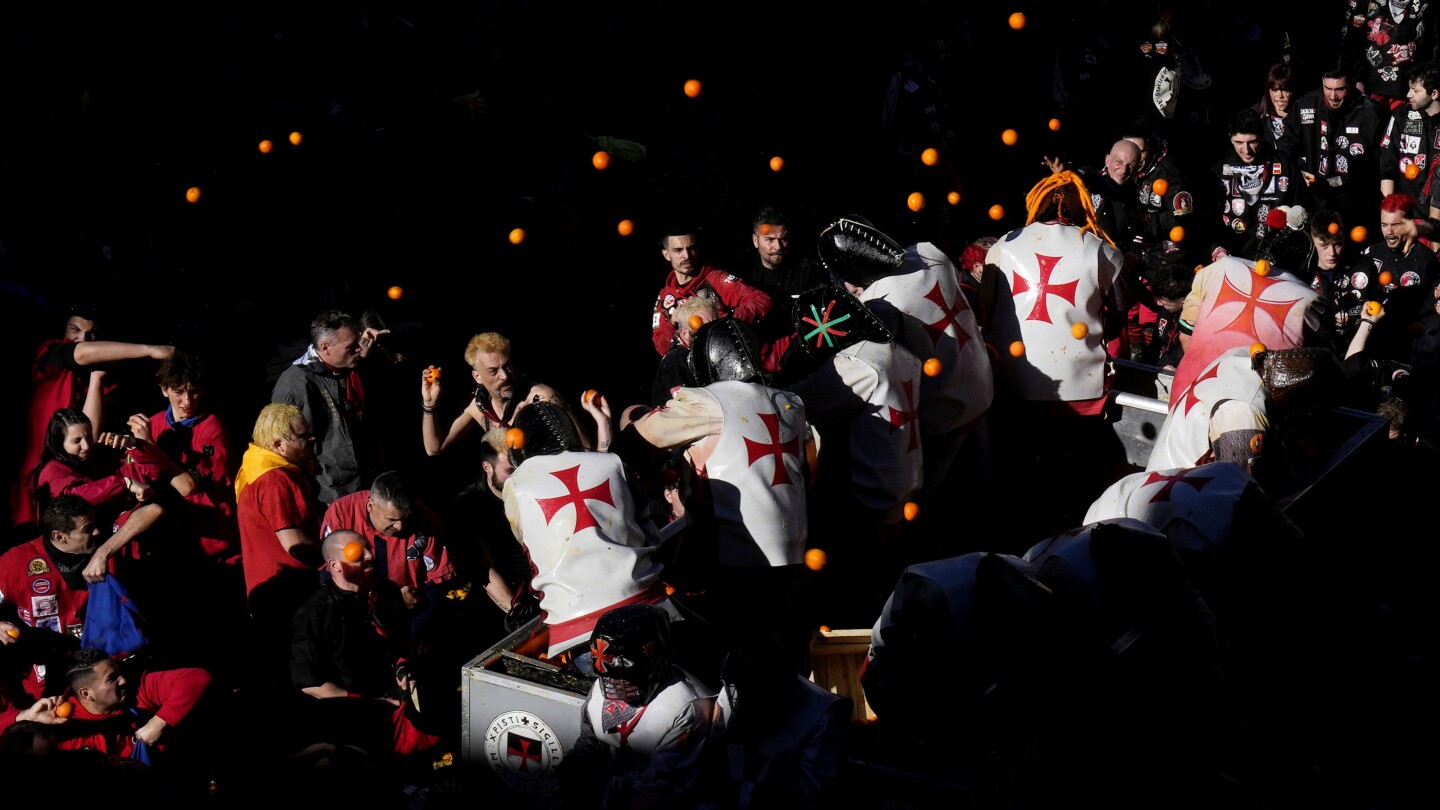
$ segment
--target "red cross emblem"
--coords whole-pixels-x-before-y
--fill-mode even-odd
[[[1250,276],[1251,291],[1247,294],[1237,288],[1226,273],[1223,279],[1223,284],[1211,308],[1212,314],[1225,304],[1241,303],[1239,311],[1230,323],[1218,331],[1238,331],[1257,340],[1263,340],[1257,329],[1256,316],[1257,309],[1266,313],[1283,336],[1286,317],[1299,299],[1284,301],[1262,301],[1266,290],[1273,285],[1285,283],[1280,279],[1246,273]]]
[[[907,406],[907,410],[900,410],[889,405],[889,421],[892,427],[892,431],[901,429],[915,420],[916,414],[913,391],[913,380],[906,380],[901,383],[900,387],[904,395]],[[918,434],[911,426],[907,452],[915,449],[918,445]]]
[[[566,495],[547,498],[538,498],[537,503],[546,519],[547,526],[558,511],[569,505],[574,505],[576,509],[576,519],[573,531],[578,532],[598,525],[591,511],[585,504],[585,500],[599,500],[614,507],[613,497],[608,479],[586,491],[579,491],[578,479],[579,465],[565,470],[549,473],[565,484],[567,491]]]
[[[507,755],[520,760],[518,770],[522,772],[528,771],[529,762],[533,762],[538,766],[541,762],[541,757],[539,749],[539,741],[525,736],[512,731],[507,734]]]
[[[1184,413],[1187,417],[1190,411],[1200,400],[1196,393],[1199,386],[1204,381],[1218,377],[1219,363],[1213,365],[1198,378],[1194,380],[1186,390],[1180,401]]]
[[[959,313],[968,310],[969,306],[963,294],[957,293],[956,303],[952,306],[945,301],[943,290],[938,280],[931,291],[923,297],[935,304],[942,311],[943,315],[939,320],[924,326],[932,339],[932,345],[937,345],[941,337],[951,324],[954,323],[960,350],[964,348],[971,338],[960,325],[956,318]]]
[[[799,458],[799,436],[792,437],[789,441],[781,443],[779,439],[780,432],[779,417],[778,413],[762,413],[756,415],[764,424],[771,440],[769,444],[744,438],[747,451],[748,461],[750,466],[760,459],[772,455],[775,461],[775,467],[770,486],[792,483],[784,462],[786,452]]]
[[[594,668],[596,672],[604,673],[608,671],[609,665],[615,661],[615,656],[606,652],[611,643],[605,638],[600,638],[593,641],[590,649],[594,662]]]
[[[1051,284],[1050,279],[1055,267],[1062,258],[1035,254],[1039,269],[1039,278],[1033,287],[1036,297],[1030,312],[1024,320],[1037,320],[1049,323],[1053,323],[1048,310],[1048,296],[1053,295],[1061,298],[1074,306],[1078,280],[1059,284]],[[1019,295],[1032,289],[1031,284],[1017,269],[1015,272],[1013,294]]]
[[[1178,484],[1183,482],[1194,487],[1197,492],[1201,490],[1210,482],[1214,480],[1214,476],[1199,476],[1188,478],[1182,473],[1178,475],[1167,475],[1157,472],[1153,472],[1147,477],[1142,486],[1163,482],[1162,486],[1151,498],[1149,503],[1154,503],[1171,500],[1171,491]]]

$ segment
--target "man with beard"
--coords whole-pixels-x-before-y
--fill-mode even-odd
[[[676,343],[676,325],[673,319],[675,307],[682,301],[702,292],[711,293],[722,305],[722,314],[729,315],[750,324],[756,324],[769,313],[772,303],[768,294],[733,275],[702,262],[695,229],[673,228],[661,239],[662,255],[672,268],[657,296],[652,317],[652,342],[658,354],[665,356]]]
[[[1440,122],[1440,64],[1428,62],[1413,66],[1409,71],[1407,103],[1392,113],[1380,145],[1380,192],[1384,196],[1399,192],[1415,197],[1422,213],[1433,206],[1431,154],[1440,149],[1440,136],[1436,129]]]
[[[1293,205],[1302,190],[1302,184],[1289,156],[1272,151],[1263,140],[1264,125],[1258,113],[1252,109],[1244,109],[1234,115],[1228,128],[1231,151],[1210,170],[1217,181],[1216,198],[1220,203],[1220,219],[1215,241],[1211,247],[1211,262],[1230,255],[1252,257],[1269,230],[1266,217],[1275,207]]]
[[[1409,326],[1432,309],[1435,301],[1433,290],[1440,275],[1440,264],[1434,252],[1419,241],[1421,226],[1428,231],[1431,225],[1417,225],[1415,199],[1402,194],[1390,194],[1380,204],[1380,228],[1383,239],[1363,250],[1351,270],[1348,280],[1351,289],[1358,293],[1357,306],[1369,301],[1380,301],[1388,317],[1376,325],[1368,343],[1371,354],[1401,360],[1409,351]],[[1347,343],[1359,327],[1360,315],[1356,312],[1344,337]]]
[[[246,591],[257,644],[274,655],[261,665],[282,663],[289,620],[296,609],[318,585],[314,570],[320,562],[318,535],[320,513],[313,498],[313,475],[319,470],[309,424],[298,406],[288,403],[272,403],[262,408],[236,478],[237,508]]]

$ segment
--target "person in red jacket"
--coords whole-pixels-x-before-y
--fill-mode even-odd
[[[176,735],[174,728],[183,723],[204,695],[211,681],[211,674],[203,668],[187,667],[128,674],[121,663],[102,650],[83,649],[75,653],[66,675],[74,709],[69,722],[54,728],[61,750],[93,749],[117,758],[131,758],[137,743],[145,743],[153,752],[164,753]]]
[[[744,282],[734,275],[701,262],[696,233],[694,229],[671,229],[661,240],[662,256],[670,264],[671,270],[657,296],[652,319],[652,341],[657,353],[663,356],[676,345],[676,327],[672,319],[675,306],[680,302],[698,294],[707,294],[719,301],[724,315],[729,315],[753,325],[770,312],[771,300],[768,294]]]

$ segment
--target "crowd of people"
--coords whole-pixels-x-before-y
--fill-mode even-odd
[[[942,36],[920,36],[884,93],[882,124],[897,179],[929,193],[910,212],[831,211],[812,229],[770,204],[748,216],[746,244],[714,261],[706,229],[681,217],[657,230],[650,353],[639,344],[646,301],[628,301],[641,386],[614,369],[573,366],[559,349],[587,332],[573,323],[548,338],[507,334],[477,315],[462,348],[430,341],[440,324],[386,319],[381,300],[315,307],[304,339],[275,349],[261,391],[235,391],[228,356],[180,340],[132,341],[134,311],[88,305],[64,311],[30,356],[25,416],[14,439],[8,532],[0,562],[0,753],[7,771],[34,774],[13,796],[30,798],[75,775],[156,803],[353,800],[394,807],[447,806],[505,790],[482,763],[461,763],[461,667],[500,641],[589,682],[579,726],[541,803],[551,807],[927,806],[1050,807],[1097,800],[1124,807],[1404,806],[1424,760],[1401,732],[1429,714],[1426,554],[1341,498],[1380,502],[1395,526],[1418,517],[1419,500],[1385,491],[1422,485],[1440,435],[1440,209],[1431,186],[1440,161],[1440,62],[1428,3],[1353,5],[1334,51],[1285,49],[1253,84],[1260,101],[1224,110],[1200,61],[1208,42],[1178,39],[1167,17],[1136,39],[1131,57],[1056,54],[1053,107],[1103,147],[1092,166],[1046,144],[1024,184],[1023,224],[986,233],[940,203],[967,175]],[[831,694],[806,679],[819,627],[871,630],[860,695]],[[1167,412],[1147,460],[1135,464],[1115,433],[1117,375],[1141,374]],[[1101,65],[1140,84],[1111,123],[1083,119]],[[1220,121],[1224,139],[1196,143]]]

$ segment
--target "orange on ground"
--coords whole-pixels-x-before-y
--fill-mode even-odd
[[[520,228],[515,228],[509,233],[508,237],[510,242],[515,245],[521,244],[526,239],[526,233],[524,229]]]
[[[628,236],[632,234],[634,230],[634,224],[630,219],[620,220],[617,226],[617,232],[622,236]]]
[[[812,570],[819,571],[825,567],[828,561],[828,556],[825,551],[817,548],[813,548],[806,551],[804,557],[805,565]]]
[[[939,155],[937,150],[933,148],[926,148],[921,154],[920,158],[923,164],[930,166],[936,165],[939,161]]]
[[[363,557],[365,550],[365,546],[363,542],[357,540],[347,543],[342,550],[342,555],[345,560],[352,563],[359,562]]]
[[[999,220],[1003,218],[1005,214],[1004,208],[1000,205],[996,204],[991,206],[988,210],[988,216],[993,220]]]
[[[1014,357],[1022,357],[1025,351],[1025,347],[1022,341],[1013,341],[1009,347],[1009,353]]]
[[[597,170],[605,170],[610,164],[611,157],[609,153],[603,150],[594,153],[592,157],[592,163]]]
[[[696,98],[702,92],[702,85],[700,81],[696,79],[690,79],[685,82],[683,88],[685,95],[691,98]]]
[[[958,191],[950,191],[947,195],[947,200],[952,206],[960,204],[961,196]]]
[[[398,300],[403,297],[404,292],[402,287],[397,285],[395,286],[391,286],[387,291],[387,296],[392,300]]]
[[[522,449],[525,444],[525,434],[520,428],[511,428],[506,432],[505,437],[506,446],[511,449]]]
[[[1078,322],[1073,324],[1071,329],[1073,337],[1077,339],[1085,339],[1088,335],[1088,325],[1083,322]]]
[[[1158,178],[1151,183],[1151,192],[1162,197],[1168,192],[1168,182],[1163,178]]]
[[[923,209],[926,202],[924,196],[919,192],[914,192],[909,195],[907,199],[907,207],[912,211],[917,212]]]
[[[944,367],[938,358],[931,357],[925,361],[922,368],[923,372],[926,376],[934,377],[939,375]]]

